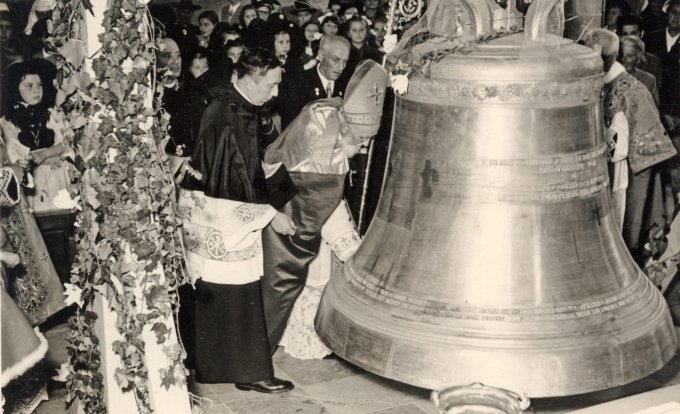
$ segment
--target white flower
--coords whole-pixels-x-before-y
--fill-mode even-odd
[[[68,362],[66,362],[61,364],[60,368],[57,369],[57,375],[51,378],[53,379],[53,380],[61,382],[66,382],[70,371],[69,369],[70,365]]]
[[[385,36],[383,44],[383,49],[386,54],[388,54],[394,49],[398,42],[396,34],[390,34]]]
[[[319,32],[315,32],[317,33],[314,33],[314,39],[317,40],[321,39],[322,36],[323,38],[323,33]]]
[[[80,205],[80,196],[78,196],[74,199],[71,198],[69,192],[65,189],[61,189],[57,194],[52,201],[55,206],[61,209],[67,209],[69,210],[74,208],[82,211],[82,207]]]
[[[68,306],[75,303],[80,307],[83,307],[82,291],[77,285],[69,283],[64,284],[65,289],[64,293],[66,297],[65,300],[65,304]]]
[[[115,159],[118,154],[118,150],[116,148],[110,147],[107,153],[106,160],[107,158],[107,164],[113,164],[115,161]]]
[[[409,82],[407,76],[402,74],[398,74],[400,75],[395,75],[391,76],[390,81],[392,87],[397,94],[402,95],[408,92],[408,86]]]

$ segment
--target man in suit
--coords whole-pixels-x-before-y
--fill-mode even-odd
[[[657,81],[654,75],[640,68],[642,60],[644,59],[644,44],[639,37],[632,35],[620,37],[621,46],[620,61],[628,73],[630,74],[643,84],[647,88],[651,94],[657,107],[659,106],[659,94]]]
[[[642,21],[639,16],[631,15],[624,15],[621,20],[621,26],[619,32],[619,36],[635,36],[644,41],[645,37],[645,31],[643,30]],[[647,51],[645,47],[638,65],[639,69],[649,73],[655,77],[657,82],[657,88],[660,88],[661,84],[661,61],[657,56]]]
[[[342,73],[348,61],[350,49],[349,41],[343,37],[332,35],[325,35],[320,42],[318,57],[318,63],[315,67],[305,70],[285,81],[281,85],[279,98],[276,105],[277,111],[281,117],[281,129],[285,129],[295,118],[305,105],[315,100],[330,97],[342,97],[346,84],[336,82]]]

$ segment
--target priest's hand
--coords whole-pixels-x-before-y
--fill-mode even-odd
[[[271,224],[272,227],[277,233],[285,235],[294,235],[296,231],[296,227],[292,219],[285,214],[280,212],[277,212],[276,216],[272,219]]]

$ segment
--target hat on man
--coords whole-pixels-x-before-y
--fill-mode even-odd
[[[377,132],[380,125],[386,89],[388,82],[388,76],[384,68],[374,61],[370,60],[363,60],[356,68],[347,86],[342,110],[345,119],[358,137],[373,137]]]
[[[253,4],[256,9],[257,9],[264,6],[269,8],[271,11],[273,8],[273,2],[270,0],[258,0],[260,1],[255,1]]]
[[[175,4],[176,9],[191,10],[193,11],[198,10],[202,8],[202,6],[197,5],[193,4],[192,0],[178,0],[180,1]]]

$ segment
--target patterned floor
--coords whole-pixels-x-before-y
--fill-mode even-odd
[[[277,395],[267,395],[250,391],[239,391],[231,384],[191,384],[192,391],[204,398],[203,406],[205,414],[407,414],[437,414],[429,398],[429,391],[385,379],[366,372],[340,359],[308,360],[297,360],[279,350],[274,357],[277,376],[292,380],[296,386],[294,391]],[[528,413],[563,413],[644,392],[680,383],[680,356],[676,355],[662,370],[649,377],[623,387],[578,396],[533,400]],[[43,403],[38,410],[38,414],[56,414],[67,413],[63,402],[64,390],[57,390],[52,393],[51,401]],[[58,347],[63,332],[51,332],[48,336],[54,348]],[[680,338],[680,328],[676,328],[676,332]]]

